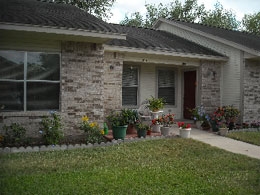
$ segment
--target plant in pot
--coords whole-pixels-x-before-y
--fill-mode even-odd
[[[149,128],[149,126],[145,124],[141,123],[143,122],[138,122],[136,125],[137,129],[137,133],[139,138],[144,137],[145,139],[147,132],[147,131]]]
[[[160,131],[161,125],[162,127],[161,121],[162,123],[161,118],[156,118],[152,120],[152,125],[151,125],[153,133],[154,132],[159,133]]]
[[[134,134],[136,133],[135,124],[137,123],[138,119],[138,114],[137,110],[131,109],[123,109],[122,112],[122,114],[126,119],[128,125],[127,130],[127,134]]]
[[[224,117],[226,121],[226,122],[228,125],[229,130],[230,130],[234,129],[235,125],[235,121],[236,122],[239,115],[240,115],[240,111],[232,105],[227,105],[229,106],[223,106],[224,113]]]
[[[225,120],[221,120],[218,124],[219,129],[219,133],[220,135],[225,136],[227,134],[228,130],[227,124]]]
[[[185,138],[190,138],[191,125],[187,123],[183,122],[179,122],[177,123],[180,131],[180,137]]]
[[[147,107],[150,109],[154,116],[154,118],[158,118],[158,115],[159,111],[163,109],[165,104],[165,100],[162,98],[154,98],[152,95],[150,99],[147,99],[148,103]]]
[[[175,123],[174,120],[174,114],[170,114],[170,113],[166,115],[161,115],[163,116],[159,119],[161,124],[162,124],[161,130],[161,134],[165,136],[168,136],[170,134],[171,126]]]
[[[111,112],[111,114],[106,117],[108,122],[112,128],[113,135],[114,139],[124,139],[126,135],[126,130],[129,122],[128,115],[122,110],[118,112]]]
[[[205,121],[206,117],[206,115],[204,107],[201,105],[202,106],[198,106],[192,109],[189,109],[190,114],[191,112],[192,118],[196,124],[196,125],[199,130],[202,126],[202,123]]]

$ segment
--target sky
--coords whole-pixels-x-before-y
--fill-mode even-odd
[[[130,14],[135,12],[139,12],[144,15],[145,15],[146,11],[145,4],[153,4],[157,5],[161,2],[164,6],[165,5],[176,0],[116,0],[111,10],[113,14],[113,15],[108,22],[113,23],[118,23],[124,19],[126,14],[130,17]],[[223,6],[224,9],[231,10],[236,16],[239,21],[243,18],[244,14],[252,14],[260,11],[260,0],[218,0]],[[198,5],[204,4],[206,9],[206,10],[213,9],[214,9],[214,5],[216,4],[217,0],[198,0]],[[179,0],[184,4],[185,0]]]

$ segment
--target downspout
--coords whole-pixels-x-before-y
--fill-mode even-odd
[[[240,54],[240,95],[241,93],[240,100],[240,104],[239,108],[240,112],[240,116],[239,119],[240,123],[242,123],[244,119],[244,78],[245,64],[244,51],[241,51]]]

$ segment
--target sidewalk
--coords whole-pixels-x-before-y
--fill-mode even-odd
[[[235,153],[246,155],[250,157],[260,159],[260,146],[258,146],[239,141],[225,137],[217,135],[214,133],[209,132],[201,130],[194,128],[192,128],[191,133],[191,138],[195,140],[197,140],[222,149]],[[179,134],[179,132],[175,130],[175,131],[172,133]]]

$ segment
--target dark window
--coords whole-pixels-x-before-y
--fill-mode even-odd
[[[58,54],[35,52],[4,51],[0,51],[0,107],[5,111],[49,110],[55,110],[59,109],[59,102],[60,80],[60,55]]]
[[[136,67],[128,66],[124,66],[123,68],[122,87],[122,104],[125,105],[131,106],[132,105],[137,105],[138,89],[138,68]]]
[[[164,98],[164,99],[168,105],[175,105],[175,71],[170,69],[162,69],[158,70],[158,97],[160,98]]]

